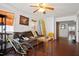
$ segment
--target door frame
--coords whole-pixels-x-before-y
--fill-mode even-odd
[[[59,22],[56,22],[56,40],[59,40]]]

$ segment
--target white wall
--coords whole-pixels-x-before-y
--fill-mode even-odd
[[[31,16],[34,16],[26,13],[21,12],[23,11],[17,9],[13,9],[12,6],[7,6],[9,5],[5,4],[0,6],[0,10],[4,10],[14,14],[14,23],[13,21],[14,30],[15,32],[19,32],[32,30],[33,29],[29,27],[31,27],[31,19],[33,19],[33,17]],[[20,15],[22,15],[28,17],[29,17],[29,26],[21,25],[19,23],[20,19]],[[36,21],[37,18],[38,17],[34,17]]]
[[[78,40],[79,38],[79,18],[78,20]]]
[[[79,19],[78,19],[78,39],[79,39]],[[79,40],[78,40],[79,41]]]
[[[17,32],[21,32],[31,30],[30,27],[30,22],[31,20],[29,18],[29,25],[28,26],[26,25],[20,25],[19,23],[20,19],[20,15],[22,15],[28,17],[30,17],[28,15],[20,13],[16,13],[15,15],[14,26],[14,31]]]
[[[76,30],[77,38],[77,42],[79,42],[79,13],[77,14],[77,18],[76,22],[77,24],[76,25],[77,29]]]
[[[44,19],[46,24],[46,30],[47,34],[50,32],[55,33],[55,20],[53,15],[50,17],[46,17],[46,19]]]
[[[67,21],[76,21],[76,15],[71,15],[73,16],[68,16],[64,17],[56,18],[56,22]]]
[[[49,17],[48,18],[49,14],[48,16],[46,14],[46,16],[41,14],[41,15],[30,14],[24,13],[20,10],[13,8],[11,8],[13,7],[6,4],[3,5],[2,6],[1,4],[0,9],[8,11],[15,14],[13,15],[15,16],[14,19],[13,27],[14,25],[14,31],[16,32],[20,31],[19,32],[25,31],[32,30],[32,28],[30,28],[32,24],[31,23],[31,19],[39,20],[39,19],[43,17],[47,23],[48,24],[47,27],[48,27],[47,31],[54,31],[54,23],[51,22],[54,22],[54,16],[53,15]],[[28,17],[29,17],[29,26],[21,25],[19,24],[20,16],[21,15]],[[50,29],[51,27],[50,28],[51,24],[53,26],[52,29]],[[49,24],[50,24],[50,25],[49,26]]]
[[[79,18],[78,20],[78,40],[79,38]]]
[[[43,18],[39,19],[39,21],[42,20],[46,21],[45,22],[46,31],[46,35],[48,35],[49,32],[55,33],[55,27],[54,29],[55,25],[55,19],[53,15],[51,16],[44,16]],[[38,22],[38,33],[41,34],[41,30],[42,32],[40,24]]]

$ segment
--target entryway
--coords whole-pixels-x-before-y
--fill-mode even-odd
[[[69,41],[76,42],[76,22],[74,21],[59,21],[61,22],[56,22],[56,38],[57,40],[62,39],[68,39]]]

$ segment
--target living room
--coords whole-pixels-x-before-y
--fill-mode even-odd
[[[77,4],[73,3],[72,4],[68,3],[69,4],[59,3],[60,4],[54,3],[46,3],[48,4],[42,3],[1,3],[0,6],[0,26],[1,24],[0,28],[1,32],[0,37],[1,41],[0,42],[1,43],[0,46],[0,55],[9,56],[19,56],[17,55],[25,56],[23,55],[28,56],[28,55],[31,56],[52,56],[56,55],[57,56],[62,55],[60,56],[65,55],[63,56],[71,55],[79,55],[79,51],[78,48],[79,44],[77,43],[75,44],[78,44],[74,47],[78,47],[76,48],[71,49],[71,48],[75,46],[74,45],[72,47],[68,41],[67,43],[67,39],[63,40],[65,39],[60,39],[57,37],[58,33],[57,31],[58,31],[56,26],[56,22],[60,22],[64,21],[64,22],[66,21],[68,23],[67,21],[75,21],[76,23],[76,29],[75,33],[76,38],[73,38],[77,40],[75,41],[78,42],[79,42],[78,35],[78,26],[79,22],[78,24],[78,19],[75,19],[78,17],[78,12],[79,8],[76,8],[79,6],[78,2]],[[65,10],[66,8],[70,8],[74,10],[73,11],[69,10]],[[62,13],[58,13],[64,10],[66,12]],[[64,45],[65,46],[64,48],[66,49],[63,49],[63,47]],[[69,51],[69,53],[65,52],[68,51]],[[64,28],[62,27],[63,29],[61,30],[64,30]],[[75,54],[74,53],[73,51],[75,51]],[[66,46],[65,44],[66,42]],[[73,44],[72,42],[71,44]],[[4,43],[4,47],[3,45]],[[58,49],[60,50],[57,50]]]
[[[2,3],[0,7],[0,10],[3,15],[5,15],[6,14],[8,19],[12,18],[11,19],[9,22],[9,20],[7,21],[6,22],[6,33],[12,34],[12,35],[8,35],[11,36],[12,40],[13,39],[13,32],[15,37],[17,34],[15,36],[15,33],[19,32],[18,33],[29,32],[29,31],[33,33],[35,38],[35,33],[33,32],[38,31],[36,32],[40,35],[48,36],[49,34],[54,35],[54,25],[53,24],[55,23],[53,14],[49,13],[50,14],[44,14],[37,12],[38,13],[34,13],[32,12],[35,10],[32,9],[34,8],[29,6],[34,5],[29,3],[25,4],[24,3],[16,4],[17,3],[14,4]],[[11,47],[10,44],[6,47],[8,48]],[[26,4],[26,8],[22,6],[25,6]],[[31,11],[28,13],[28,11],[29,10]],[[27,7],[28,9],[26,12]],[[5,30],[3,31],[4,33],[5,31]],[[28,35],[30,33],[26,34]],[[33,10],[33,11],[32,11],[31,10]]]

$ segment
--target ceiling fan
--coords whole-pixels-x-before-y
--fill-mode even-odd
[[[38,11],[43,12],[43,14],[46,14],[46,11],[49,10],[54,10],[54,8],[44,3],[40,3],[36,5],[32,5],[29,7],[34,7],[38,8],[34,11],[32,12],[35,13]]]

